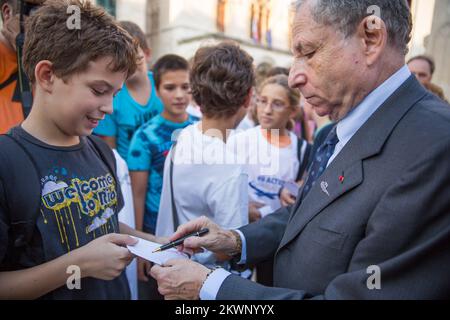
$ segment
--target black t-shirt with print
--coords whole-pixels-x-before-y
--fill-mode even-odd
[[[110,171],[88,139],[81,137],[79,145],[68,147],[56,147],[48,145],[34,138],[20,127],[15,127],[12,133],[26,148],[33,157],[38,167],[41,184],[41,204],[32,241],[21,256],[16,269],[30,268],[55,259],[85,245],[91,241],[109,233],[119,233],[118,214],[118,193],[120,189]],[[121,276],[111,281],[107,281],[91,278],[81,278],[81,289],[69,289],[66,285],[42,297],[46,299],[130,299],[130,292],[124,271]],[[4,270],[8,253],[8,240],[9,220],[5,205],[0,205],[0,269]]]

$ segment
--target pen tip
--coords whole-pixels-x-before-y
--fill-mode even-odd
[[[161,251],[161,250],[162,249],[158,248],[156,249],[151,253],[155,253]]]

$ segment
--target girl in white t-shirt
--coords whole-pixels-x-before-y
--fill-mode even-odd
[[[249,221],[255,221],[266,215],[274,212],[281,207],[279,194],[282,188],[288,185],[290,189],[297,188],[296,183],[301,177],[306,168],[307,154],[310,147],[306,141],[297,137],[289,128],[291,119],[299,105],[300,94],[298,90],[288,87],[288,77],[284,75],[278,75],[269,78],[262,83],[258,91],[256,104],[257,110],[257,116],[260,126],[236,134],[230,144],[236,143],[239,147],[234,151],[240,155],[244,152],[248,169],[249,181],[248,185],[249,199]]]

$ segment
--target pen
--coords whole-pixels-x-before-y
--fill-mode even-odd
[[[186,235],[181,238],[161,246],[153,251],[152,253],[160,252],[180,245],[184,242],[185,238],[186,239],[194,236],[199,237],[209,232],[209,228],[205,228],[200,230]]]

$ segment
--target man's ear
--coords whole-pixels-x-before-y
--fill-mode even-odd
[[[35,83],[45,91],[52,94],[55,77],[53,70],[53,65],[50,61],[46,60],[43,60],[38,63],[35,68]]]
[[[382,19],[374,15],[365,18],[359,25],[357,31],[357,35],[363,47],[363,53],[367,66],[371,66],[377,61],[387,45],[388,41],[388,34],[386,25]]]

